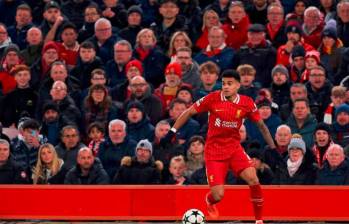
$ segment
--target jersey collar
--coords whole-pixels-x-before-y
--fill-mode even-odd
[[[240,101],[240,95],[238,94],[237,93],[236,97],[233,102],[234,104],[238,104]],[[224,95],[222,90],[221,92],[221,101],[224,101],[222,102],[227,101],[228,101]]]

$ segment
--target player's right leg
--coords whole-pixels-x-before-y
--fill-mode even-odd
[[[216,208],[216,204],[220,201],[221,201],[224,196],[224,185],[217,185],[210,188],[210,191],[211,192],[207,193],[206,197],[207,211],[210,217],[213,218],[218,218],[219,216],[219,212],[217,206]]]

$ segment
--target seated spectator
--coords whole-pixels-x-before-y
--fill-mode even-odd
[[[176,55],[179,48],[183,48],[186,47],[190,49],[192,48],[192,43],[186,32],[182,31],[178,31],[172,34],[169,44],[168,54],[168,56],[171,60],[171,62],[175,62],[177,58],[177,55]]]
[[[331,102],[328,106],[324,112],[323,122],[330,125],[334,122],[335,115],[335,111],[337,107],[346,102],[345,101],[346,88],[342,86],[334,86],[331,90]]]
[[[9,127],[10,126],[15,127],[22,113],[27,113],[29,117],[34,117],[36,109],[38,97],[37,93],[32,89],[29,83],[31,78],[30,68],[25,65],[16,65],[11,72],[16,82],[16,88],[5,96],[2,103],[4,106],[0,110],[0,119],[5,127]]]
[[[187,169],[186,162],[183,156],[179,155],[181,156],[176,156],[171,159],[169,167],[169,171],[171,175],[169,179],[166,184],[183,185],[188,185],[189,183],[189,179],[185,175],[186,167]]]
[[[286,12],[290,12],[286,15],[286,20],[295,20],[299,23],[302,24],[304,20],[304,13],[306,9],[309,5],[309,2],[306,0],[295,0],[290,4],[288,5],[293,7],[292,8],[291,10],[286,10]],[[285,3],[287,4],[286,1]],[[284,2],[283,3],[284,5]]]
[[[16,164],[15,163],[10,156],[10,145],[8,141],[1,138],[0,139],[0,184],[24,184],[29,183],[29,177],[25,170]]]
[[[204,11],[211,10],[215,11],[218,15],[219,16],[219,20],[221,23],[225,23],[227,21],[228,13],[231,3],[231,1],[227,0],[215,0],[214,2],[210,1],[210,4],[208,4]],[[201,0],[203,1],[200,1],[200,5],[203,2],[205,2],[205,0]]]
[[[220,71],[219,67],[213,62],[209,61],[200,65],[199,69],[200,75],[201,84],[198,88],[194,89],[194,99],[192,100],[196,101],[213,91],[220,90],[221,88],[221,84],[218,80],[220,72]]]
[[[99,151],[97,155],[101,162],[104,168],[107,172],[110,178],[113,178],[119,169],[121,163],[121,159],[126,156],[134,156],[135,148],[137,142],[131,139],[127,136],[126,129],[126,124],[123,120],[116,119],[109,122],[108,129],[108,137],[105,141],[100,144]]]
[[[1,59],[0,70],[0,95],[5,95],[16,88],[16,82],[14,76],[11,74],[12,70],[16,65],[23,64],[23,62],[21,58],[20,59],[20,54],[18,46],[14,44],[10,44],[5,50]]]
[[[53,145],[48,143],[41,145],[39,149],[37,162],[33,170],[32,178],[33,180],[33,184],[63,184],[65,176],[68,170],[64,166],[64,161],[58,157],[57,153]]]
[[[290,57],[290,63],[287,67],[289,71],[290,75],[290,81],[294,83],[298,83],[301,82],[301,77],[305,69],[305,55],[306,53],[303,46],[299,45],[297,45],[292,48],[292,49]]]
[[[202,23],[202,11],[200,7],[199,6],[199,1],[193,0],[180,0],[178,1],[177,1],[179,9],[179,15],[184,16],[185,18],[185,23],[189,29],[188,30],[187,32],[192,40],[196,40],[198,37]]]
[[[177,48],[176,59],[175,61],[181,65],[182,71],[182,76],[181,80],[185,83],[191,84],[192,88],[198,88],[201,83],[199,76],[199,66],[192,58],[192,50],[187,47]]]
[[[92,151],[94,156],[97,156],[99,149],[100,144],[105,141],[105,127],[102,123],[98,122],[94,122],[90,124],[87,130],[88,137],[90,140],[88,146]]]
[[[203,167],[204,165],[204,152],[205,142],[204,138],[198,135],[193,135],[190,139],[188,143],[189,147],[187,150],[186,157],[186,165],[185,176],[190,178],[191,175],[197,170]]]
[[[1,23],[0,24],[0,34],[1,32],[0,39],[0,57],[1,59],[3,57],[3,53],[6,48],[11,44],[11,39],[8,35],[7,28],[5,24]]]
[[[321,3],[320,4],[319,8],[322,14],[323,12],[324,16],[324,20],[326,23],[327,24],[330,20],[335,18],[337,16],[336,11],[337,1],[330,1],[323,0],[319,2]]]
[[[294,102],[296,99],[307,98],[307,89],[304,84],[300,83],[295,83],[291,85],[290,90],[290,95],[288,103],[282,104],[284,105],[279,105],[280,107],[280,118],[284,121],[285,121],[289,118],[291,113],[294,106]]]
[[[127,23],[128,23],[126,27],[120,30],[119,34],[121,38],[122,38],[129,41],[132,47],[135,47],[137,34],[143,28],[142,25],[143,11],[141,7],[137,5],[132,5],[127,11]]]
[[[202,32],[200,36],[197,40],[195,44],[195,48],[198,50],[201,50],[206,49],[209,43],[208,40],[208,33],[210,29],[214,26],[221,27],[220,19],[219,16],[215,10],[211,9],[206,9],[203,15],[203,21]]]
[[[85,98],[82,110],[83,126],[84,130],[86,130],[88,126],[92,123],[96,121],[102,123],[106,127],[111,120],[119,118],[122,116],[121,113],[117,107],[113,102],[108,94],[108,89],[103,85],[97,84],[90,87],[89,90],[88,96]]]
[[[305,143],[306,143],[306,147],[309,148],[313,145],[313,134],[315,130],[317,123],[315,116],[311,114],[310,110],[309,101],[306,99],[296,99],[293,104],[294,104],[292,111],[292,113],[288,119],[286,124],[291,128],[293,134],[294,133],[299,133],[302,137]]]
[[[316,180],[316,184],[323,185],[349,185],[349,162],[347,157],[345,156],[343,148],[339,145],[335,144],[332,144],[328,149],[326,153],[326,159],[324,163],[324,165],[318,172],[317,178]]]
[[[294,134],[288,146],[288,152],[289,156],[278,166],[276,168],[274,173],[275,175],[273,180],[273,184],[301,185],[310,185],[314,184],[316,176],[316,167],[306,161],[305,157],[306,151],[306,146],[300,135]]]
[[[332,138],[335,143],[340,145],[345,148],[349,145],[349,105],[347,104],[342,104],[336,108],[335,115],[335,121],[332,125]],[[347,156],[349,153],[347,152],[346,153]]]
[[[234,50],[238,50],[247,40],[247,34],[250,23],[248,16],[245,11],[245,9],[243,3],[239,1],[236,1],[231,3],[229,7],[229,11],[227,15],[227,19],[222,28],[224,29],[225,33],[227,36],[226,42],[227,46],[233,48]],[[222,71],[226,70],[221,67]]]
[[[41,57],[42,50],[43,44],[43,38],[42,33],[40,29],[36,27],[31,27],[26,33],[26,39],[27,45],[20,53],[26,65],[31,66],[32,66],[35,61],[39,58]]]
[[[306,52],[305,59],[305,69],[301,76],[301,80],[299,81],[302,83],[306,83],[308,80],[309,82],[310,71],[315,67],[320,65],[320,54],[319,52],[315,50],[311,50],[311,51]]]
[[[338,37],[342,40],[345,47],[349,47],[349,33],[348,28],[349,22],[349,18],[348,14],[349,10],[349,3],[346,1],[341,1],[337,3],[337,18],[338,26],[337,24],[338,33]]]
[[[147,81],[156,89],[164,80],[164,75],[165,66],[169,63],[169,59],[162,51],[157,45],[157,40],[155,35],[153,31],[149,29],[142,29],[138,34],[136,40],[136,46],[134,52],[134,57],[142,62],[144,70],[144,76]]]
[[[183,87],[179,88],[176,94],[176,99],[178,99],[182,100],[186,102],[187,108],[189,108],[193,103],[193,92],[191,88],[187,86],[181,86]]]
[[[78,34],[78,42],[81,43],[88,39],[92,37],[94,33],[94,27],[95,23],[101,16],[101,12],[99,7],[98,4],[92,3],[90,3],[84,10],[84,21],[82,27],[79,29]]]
[[[85,99],[88,95],[90,88],[91,87],[98,84],[101,85],[106,86],[107,82],[106,74],[104,70],[100,68],[95,68],[97,69],[92,70],[90,77],[89,83],[89,87],[86,88],[81,91],[80,95],[81,103],[79,104],[83,105]],[[108,91],[108,95],[111,95],[111,89],[108,87],[107,86]]]
[[[332,139],[331,138],[331,131],[330,126],[324,123],[318,123],[315,130],[314,135],[314,146],[312,147],[312,151],[314,155],[317,164],[319,168],[322,168],[324,163],[326,159],[326,154],[328,150],[328,149],[333,143]]]
[[[321,43],[321,38],[325,23],[324,22],[324,17],[323,15],[318,8],[314,6],[309,6],[304,12],[304,20],[303,27],[302,25],[304,36],[303,34],[304,42],[311,45],[316,49],[318,49]]]
[[[154,127],[150,122],[146,114],[145,115],[144,105],[141,103],[137,101],[130,101],[126,107],[126,116],[127,130],[127,134],[129,138],[134,140],[134,141],[138,142],[143,139],[148,139],[149,141],[153,141],[154,139]]]
[[[93,43],[86,41],[81,44],[79,50],[79,57],[78,55],[76,66],[71,70],[70,75],[73,76],[79,80],[81,89],[89,88],[90,84],[91,76],[92,71],[98,68],[102,68],[103,67],[103,63],[100,58],[96,56],[96,52]]]
[[[131,79],[129,87],[131,93],[130,100],[131,101],[137,101],[141,102],[144,106],[144,110],[146,115],[148,116],[150,121],[152,125],[156,125],[157,122],[162,118],[163,114],[163,108],[161,99],[153,93],[151,87],[142,76],[136,76]],[[128,102],[124,103],[127,104]]]
[[[109,184],[110,182],[108,175],[104,169],[99,159],[94,157],[91,149],[87,147],[82,147],[78,152],[76,160],[77,160],[76,164],[66,175],[64,182],[64,184],[85,185],[102,185]]]
[[[36,120],[32,119],[27,119],[29,120],[25,120],[21,126],[21,133],[20,131],[21,137],[17,139],[19,140],[11,145],[11,152],[12,158],[16,164],[20,166],[26,173],[27,177],[31,177],[33,167],[34,167],[37,161],[39,147],[45,142],[41,135],[39,135],[39,128],[40,128],[39,124]]]
[[[135,156],[131,157],[127,156],[122,158],[120,168],[116,174],[113,180],[113,184],[160,184],[161,172],[163,165],[161,161],[154,161],[152,155],[153,150],[152,145],[147,139],[144,139],[139,141],[136,147],[135,152]]]
[[[110,21],[112,26],[117,28],[120,29],[121,29],[127,26],[127,12],[125,8],[124,4],[122,4],[122,1],[116,0],[103,0],[102,13],[103,17],[104,17]]]
[[[289,73],[286,67],[280,64],[281,65],[276,65],[273,69],[271,73],[272,78],[272,82],[270,88],[273,98],[274,102],[277,104],[279,108],[283,105],[288,103],[289,100],[290,90]]]
[[[222,72],[227,69],[230,69],[234,67],[234,63],[233,58],[234,60],[235,53],[233,49],[227,46],[226,41],[226,36],[227,36],[222,28],[218,27],[212,27],[209,31],[208,38],[208,42],[209,42],[208,46],[199,53],[194,57],[194,60],[200,65],[205,62],[210,61],[216,63],[218,67],[219,66],[221,72]],[[236,36],[238,35],[233,35]]]
[[[266,31],[267,39],[271,41],[273,46],[277,49],[277,48],[286,43],[287,39],[286,35],[284,31],[285,30],[284,17],[284,9],[282,5],[277,3],[273,3],[268,6],[267,11],[267,16],[268,22],[266,25],[267,30]]]
[[[81,27],[83,24],[83,16],[85,8],[94,1],[88,0],[81,0],[77,1],[62,1],[62,12],[69,20],[71,22],[76,25],[77,28],[81,28]]]
[[[239,73],[240,77],[240,87],[238,91],[239,94],[246,95],[250,97],[254,100],[256,100],[261,84],[257,82],[254,82],[256,74],[256,70],[255,69],[252,65],[247,64],[243,64],[238,66],[237,71]]]
[[[59,157],[59,158],[63,159],[65,167],[69,170],[70,169],[76,165],[76,158],[79,150],[85,146],[80,140],[80,134],[77,127],[72,125],[67,125],[62,128],[60,133],[61,141],[55,148]]]

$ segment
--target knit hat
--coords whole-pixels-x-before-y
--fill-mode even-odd
[[[58,47],[54,41],[51,41],[47,42],[44,46],[42,50],[42,53],[46,53],[45,52],[50,49],[54,49],[58,52],[59,52],[59,48]]]
[[[180,79],[182,76],[182,71],[181,66],[180,64],[176,62],[171,62],[173,63],[168,64],[165,70],[165,75],[173,74],[173,73],[179,77]]]
[[[342,112],[344,112],[348,114],[349,114],[349,105],[345,103],[342,104],[336,108],[335,112],[335,116],[336,118],[338,114]]]
[[[294,61],[294,58],[299,57],[305,57],[306,52],[305,51],[304,47],[300,45],[295,45],[297,46],[294,46],[291,52],[291,56]]]
[[[59,109],[57,105],[53,102],[48,102],[45,104],[44,105],[42,110],[43,114],[47,111],[50,110],[55,110],[53,111],[59,112]]]
[[[142,17],[143,11],[141,7],[137,5],[134,5],[132,6],[127,10],[127,14],[130,15],[130,14],[135,12],[141,15]]]
[[[191,87],[186,85],[181,86],[177,91],[176,96],[177,97],[179,93],[179,92],[184,90],[185,91],[189,92],[192,97],[194,96],[194,95],[193,91]]]
[[[289,73],[287,69],[284,65],[280,64],[277,65],[273,67],[275,68],[273,68],[271,74],[272,72],[272,77],[278,72],[286,75],[287,79],[289,78]]]
[[[15,44],[11,44],[6,47],[3,55],[5,56],[10,52],[15,52],[18,56],[20,52],[20,51],[19,47]]]
[[[315,59],[317,62],[318,65],[320,62],[320,53],[316,50],[310,50],[312,51],[307,51],[305,57],[305,61],[307,58],[311,58],[310,57]]]
[[[295,149],[293,148],[301,149],[303,152],[304,155],[306,152],[306,147],[305,143],[302,138],[294,137],[292,137],[290,142],[288,146],[288,151],[290,151],[290,149]]]
[[[133,108],[135,108],[139,110],[144,114],[145,111],[144,106],[141,102],[137,101],[132,101],[128,103],[126,109],[126,113],[128,113],[130,109],[131,110]]]
[[[256,100],[256,104],[257,108],[262,108],[260,107],[266,106],[271,107],[272,103],[271,101],[264,96],[259,96]]]
[[[264,32],[265,30],[265,26],[261,24],[255,23],[257,24],[251,24],[248,29],[248,32]]]
[[[126,64],[125,71],[127,75],[129,69],[132,67],[136,67],[142,75],[143,73],[143,69],[142,62],[138,60],[135,59],[130,61]]]
[[[290,20],[292,21],[289,21],[285,28],[285,32],[286,34],[290,32],[297,33],[301,36],[302,36],[303,32],[301,27],[299,23],[300,22],[298,22],[294,20]]]
[[[150,143],[148,139],[144,139],[140,140],[137,144],[136,149],[136,153],[139,148],[145,149],[148,149],[152,155],[153,149],[152,144]]]
[[[51,8],[56,8],[60,10],[60,5],[55,1],[50,1],[47,3],[46,4],[44,8],[44,12],[45,11]]]
[[[335,20],[334,19],[330,19],[326,24],[324,28],[322,33],[322,37],[330,37],[336,40],[338,36],[337,33],[337,24]]]
[[[314,134],[319,130],[323,130],[326,131],[330,136],[331,134],[331,129],[329,125],[325,123],[321,122],[322,123],[318,123],[315,129]]]

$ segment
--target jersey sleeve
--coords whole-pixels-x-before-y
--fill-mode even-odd
[[[196,101],[193,105],[193,106],[198,113],[205,112],[209,111],[211,103],[209,102],[212,102],[213,94],[209,94]]]
[[[248,111],[247,115],[248,119],[252,121],[252,122],[256,122],[260,120],[261,120],[261,118],[258,110],[256,105],[252,99],[250,98],[248,98],[247,103],[247,107]]]

